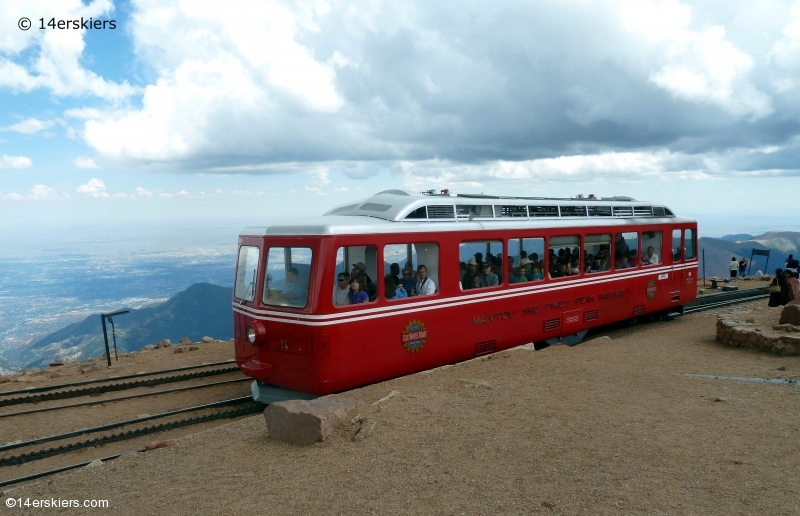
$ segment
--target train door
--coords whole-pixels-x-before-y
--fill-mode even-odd
[[[677,228],[672,230],[672,247],[671,251],[672,265],[670,288],[672,302],[676,302],[680,300],[680,295],[683,283],[683,269],[679,267],[681,263],[683,255],[682,236],[682,230]]]
[[[695,239],[696,235],[695,229],[691,228],[684,229],[684,259],[686,263],[695,262],[697,261],[697,247]],[[693,268],[684,269],[684,280],[683,284],[687,294],[691,294],[692,291],[696,289],[697,274],[697,270]],[[690,297],[694,298],[696,294]]]

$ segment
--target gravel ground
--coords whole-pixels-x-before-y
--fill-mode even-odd
[[[523,348],[347,392],[365,402],[351,414],[362,416],[363,423],[342,425],[328,440],[310,447],[298,447],[269,440],[262,416],[251,417],[181,438],[177,446],[65,474],[4,492],[4,498],[40,499],[109,500],[111,512],[123,514],[484,514],[788,514],[800,511],[800,453],[800,387],[711,380],[680,376],[684,373],[745,377],[800,378],[800,359],[723,347],[714,340],[717,313],[713,311],[620,330],[571,348],[559,346],[536,352]],[[40,508],[7,509],[8,514],[43,514]],[[762,300],[736,306],[737,314],[767,303]],[[464,379],[485,380],[489,387],[465,387]],[[401,392],[377,407],[372,404],[392,390]],[[359,427],[373,430],[362,440],[352,440]],[[71,509],[70,514],[110,511]]]

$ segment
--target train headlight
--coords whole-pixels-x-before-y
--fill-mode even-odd
[[[266,341],[266,329],[262,321],[254,321],[249,325],[247,326],[245,332],[248,343],[252,345],[257,346],[263,345]]]

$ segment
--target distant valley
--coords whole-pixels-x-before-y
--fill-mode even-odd
[[[233,335],[231,303],[232,289],[207,283],[197,283],[160,304],[139,309],[131,309],[130,313],[115,318],[117,349],[121,352],[136,350],[165,338],[177,343],[183,336],[198,342],[204,335],[220,339],[230,339]],[[100,355],[105,349],[100,315],[94,314],[77,323],[71,324],[21,347],[4,351],[6,367],[0,358],[0,367],[6,368],[15,364],[22,367],[42,367],[56,359],[83,360]],[[111,326],[107,325],[110,345],[113,349]]]

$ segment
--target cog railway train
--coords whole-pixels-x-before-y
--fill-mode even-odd
[[[243,230],[239,238],[233,302],[236,361],[243,372],[254,379],[253,394],[257,400],[308,399],[452,363],[532,342],[538,347],[556,343],[576,344],[593,327],[657,312],[677,311],[696,297],[697,261],[697,222],[676,216],[667,207],[623,197],[596,198],[592,195],[565,199],[452,194],[447,191],[415,193],[390,189],[363,200],[339,206],[321,216]],[[364,302],[346,304],[350,273],[360,281]]]

